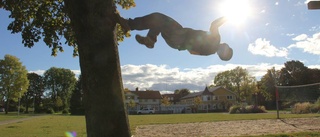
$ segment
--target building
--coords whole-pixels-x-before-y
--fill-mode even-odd
[[[166,98],[164,97],[168,98],[169,102],[172,104],[178,104],[176,103],[180,102],[180,100],[181,96],[178,94],[164,94],[163,93],[162,98]]]
[[[162,97],[159,91],[139,91],[139,90],[137,87],[135,91],[129,91],[125,92],[125,103],[128,109],[129,110],[134,111],[139,110],[143,108],[152,108],[156,110],[154,111],[159,111],[160,109],[161,101]]]
[[[182,96],[175,94],[165,94],[161,95],[159,91],[139,91],[138,87],[135,91],[129,91],[125,92],[125,102],[129,112],[134,112],[143,108],[150,108],[154,109],[158,113],[186,113],[191,112],[196,110],[201,112],[224,111],[228,110],[230,106],[237,103],[236,100],[236,94],[233,92],[220,86],[216,87],[211,88],[205,87],[204,91],[196,92],[188,94],[189,95]],[[163,105],[161,102],[164,97],[168,98],[171,103],[168,105]],[[199,99],[198,104],[196,103],[195,99]],[[193,110],[186,111],[190,109]]]
[[[218,87],[208,88],[207,86],[204,90],[204,91],[199,92],[191,93],[181,98],[179,104],[183,105],[187,105],[198,110],[203,111],[225,110],[228,110],[231,105],[236,104],[236,94],[233,92],[220,86],[216,86]],[[200,98],[201,101],[197,104],[195,101],[196,98]]]

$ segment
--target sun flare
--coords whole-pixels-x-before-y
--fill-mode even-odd
[[[251,8],[248,0],[225,0],[220,6],[220,11],[223,16],[227,17],[228,21],[232,23],[233,24],[239,25],[244,23],[249,16],[250,16],[251,12]]]

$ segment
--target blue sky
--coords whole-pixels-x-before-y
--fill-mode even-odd
[[[189,54],[187,51],[180,51],[170,48],[160,35],[154,49],[149,49],[144,46],[137,43],[134,38],[135,34],[146,35],[147,31],[131,31],[132,37],[125,39],[119,46],[120,60],[122,72],[124,87],[132,90],[138,87],[143,90],[147,89],[165,91],[172,91],[176,89],[185,88],[192,90],[203,90],[206,85],[213,84],[214,77],[217,73],[240,66],[248,70],[250,74],[258,79],[265,74],[267,69],[274,67],[279,70],[286,61],[294,60],[298,60],[304,63],[308,68],[320,68],[320,10],[307,10],[306,0],[250,0],[249,6],[251,13],[241,25],[238,25],[234,22],[228,22],[220,27],[221,41],[229,44],[234,53],[233,58],[229,61],[222,61],[216,54],[209,56],[197,56]],[[135,0],[137,6],[128,10],[123,10],[119,8],[121,15],[125,18],[132,18],[146,15],[155,12],[160,12],[173,18],[183,26],[195,29],[208,31],[211,23],[215,19],[224,15],[221,11],[220,6],[225,0],[144,0]],[[29,72],[35,72],[41,75],[46,70],[53,66],[71,69],[78,75],[80,72],[78,57],[72,57],[72,48],[64,46],[65,53],[58,53],[57,57],[50,56],[51,50],[42,42],[37,43],[32,49],[23,47],[20,34],[12,34],[6,29],[11,20],[8,17],[8,12],[0,9],[0,57],[2,60],[5,54],[10,54],[19,58],[27,68]],[[245,0],[238,0],[245,3]]]

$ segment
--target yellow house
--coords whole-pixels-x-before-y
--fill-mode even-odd
[[[181,98],[179,104],[187,105],[191,107],[197,107],[198,110],[208,111],[223,110],[228,110],[230,106],[237,103],[236,101],[236,97],[237,97],[235,93],[231,91],[220,86],[215,87],[209,88],[207,86],[204,90],[204,91],[199,92],[191,93]],[[200,98],[200,102],[199,100]]]

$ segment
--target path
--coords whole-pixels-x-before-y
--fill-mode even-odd
[[[9,124],[14,123],[18,123],[19,122],[28,120],[36,118],[43,116],[45,115],[35,115],[37,116],[32,116],[24,118],[21,118],[9,120],[0,121],[0,126]]]

